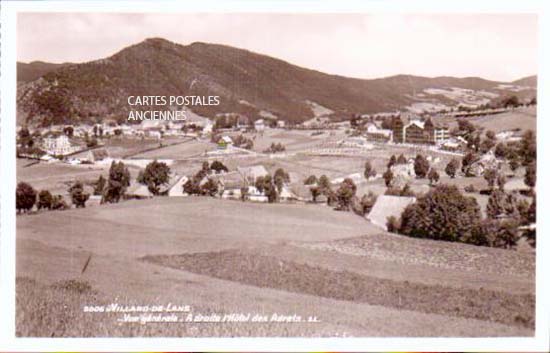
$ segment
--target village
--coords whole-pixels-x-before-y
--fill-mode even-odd
[[[407,206],[439,184],[456,185],[463,192],[474,196],[485,218],[487,205],[503,200],[491,200],[491,191],[498,182],[502,191],[526,203],[534,189],[534,181],[528,181],[529,163],[520,161],[524,156],[509,152],[517,145],[522,145],[526,132],[519,127],[496,131],[476,125],[473,121],[490,117],[523,115],[532,113],[536,107],[526,105],[507,109],[479,111],[472,117],[398,112],[369,115],[352,115],[348,121],[333,122],[325,116],[319,116],[298,125],[290,125],[281,120],[264,118],[253,121],[239,114],[220,114],[212,119],[198,117],[185,123],[166,121],[144,121],[140,124],[121,124],[106,122],[90,125],[62,125],[30,130],[24,127],[18,128],[18,179],[25,181],[25,175],[32,175],[31,188],[36,188],[35,203],[19,210],[59,209],[100,205],[114,200],[106,197],[113,167],[120,165],[127,177],[114,199],[143,199],[160,196],[179,197],[198,195],[250,202],[324,204],[340,210],[352,210],[384,230],[395,226]],[[516,227],[534,232],[534,223],[524,220]],[[502,246],[515,246],[522,236],[518,235]],[[504,208],[497,216],[506,218]],[[352,191],[346,196],[348,183]],[[56,173],[56,169],[64,170],[62,174]]]

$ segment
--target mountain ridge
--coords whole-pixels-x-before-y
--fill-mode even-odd
[[[123,121],[129,109],[126,102],[127,95],[219,95],[222,102],[218,107],[194,107],[193,112],[210,118],[219,113],[232,112],[248,115],[252,118],[262,117],[262,112],[268,112],[288,122],[301,122],[315,116],[307,102],[314,102],[333,111],[333,117],[337,119],[356,113],[372,113],[402,109],[406,106],[427,99],[451,104],[453,100],[435,95],[422,99],[418,94],[429,88],[455,87],[463,89],[492,90],[499,84],[517,84],[533,81],[533,75],[509,83],[482,79],[478,77],[460,78],[445,76],[431,78],[404,74],[375,79],[362,79],[330,74],[294,65],[286,61],[250,51],[225,45],[200,42],[183,45],[160,38],[150,38],[129,46],[106,58],[75,64],[49,64],[43,62],[18,65],[18,77],[31,77],[28,81],[21,80],[18,90],[18,121],[20,113],[24,121],[46,124],[109,118]],[[34,66],[33,74],[25,74],[25,65]]]

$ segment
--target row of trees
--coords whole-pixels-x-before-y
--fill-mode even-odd
[[[63,210],[69,208],[62,195],[52,195],[50,191],[45,189],[38,192],[29,184],[25,182],[21,182],[17,184],[16,193],[16,209],[18,213],[22,213],[31,211],[35,205],[38,210]],[[77,208],[84,208],[87,200],[89,199],[90,195],[84,191],[84,186],[79,180],[69,187],[68,191],[71,197],[72,204]]]
[[[357,197],[357,187],[351,178],[344,179],[337,189],[333,190],[329,178],[325,175],[321,175],[318,179],[315,175],[311,175],[304,180],[304,185],[309,187],[312,196],[312,200],[315,204],[319,196],[325,196],[327,204],[334,207],[338,210],[343,211],[348,211],[352,210],[361,215],[368,213],[373,206],[376,200],[376,196],[371,191],[360,198]]]

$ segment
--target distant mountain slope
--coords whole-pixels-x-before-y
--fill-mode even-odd
[[[512,84],[522,86],[532,87],[536,87],[537,85],[537,76],[533,76],[535,75],[531,76],[530,76],[522,78],[512,82]]]
[[[281,119],[292,122],[301,122],[314,116],[310,101],[333,111],[333,118],[347,117],[353,113],[371,113],[401,109],[416,102],[436,102],[452,106],[458,104],[451,95],[425,94],[424,89],[454,87],[464,89],[492,91],[497,95],[506,94],[505,90],[495,90],[500,83],[479,78],[463,78],[443,77],[431,78],[403,75],[371,80],[357,79],[327,74],[293,65],[281,60],[244,50],[222,45],[195,43],[186,46],[173,43],[163,39],[153,38],[126,48],[108,58],[80,64],[64,65],[47,72],[37,79],[20,85],[18,89],[18,112],[24,120],[43,124],[80,121],[89,121],[110,118],[124,121],[130,108],[126,101],[129,95],[219,95],[221,104],[217,106],[194,107],[193,112],[204,116],[213,117],[216,113],[231,112],[242,113],[254,118],[270,113]]]
[[[59,68],[63,66],[69,65],[68,63],[60,64],[48,63],[40,61],[34,61],[30,63],[17,62],[17,82],[28,82],[33,81],[39,78],[45,74],[49,72]]]

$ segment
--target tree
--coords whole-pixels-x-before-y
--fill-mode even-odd
[[[467,134],[471,134],[476,131],[476,129],[474,125],[469,121],[465,119],[459,119],[458,122],[458,129],[462,132],[466,133]]]
[[[63,133],[70,138],[72,138],[74,133],[74,128],[71,126],[65,126],[63,129]]]
[[[149,191],[154,195],[159,195],[160,190],[160,186],[168,183],[171,171],[167,164],[163,162],[159,162],[156,160],[150,162],[143,171],[139,173],[137,180],[140,183],[147,186]]]
[[[494,151],[495,157],[503,159],[504,158],[508,155],[508,152],[506,146],[503,142],[499,142],[495,147],[495,153]]]
[[[522,159],[522,165],[527,166],[536,161],[537,154],[536,137],[535,133],[531,130],[527,130],[523,135],[520,143],[519,150],[519,154]]]
[[[487,182],[490,189],[493,189],[496,181],[497,179],[497,170],[493,168],[486,168],[484,172],[484,178]]]
[[[214,171],[219,174],[219,173],[224,172],[228,172],[228,168],[221,162],[217,160],[214,160],[210,166],[210,169]]]
[[[506,97],[502,102],[502,106],[506,108],[511,107],[518,107],[520,104],[519,99],[517,96],[513,95],[513,96]]]
[[[469,152],[463,157],[462,162],[462,172],[467,176],[471,176],[470,168],[473,163],[475,162],[476,158],[475,154],[471,152]]]
[[[310,192],[312,197],[312,200],[315,204],[317,201],[317,197],[320,196],[321,192],[319,187],[318,186],[314,186],[310,188]]]
[[[36,197],[37,195],[35,189],[29,184],[24,182],[20,182],[17,186],[16,191],[16,208],[18,212],[23,212],[31,210],[36,202]]]
[[[38,199],[37,206],[38,210],[45,209],[51,210],[53,206],[53,197],[51,193],[47,190],[41,190],[38,195]]]
[[[314,175],[310,175],[309,177],[304,180],[304,185],[314,185],[318,183],[318,180],[316,176]]]
[[[383,176],[385,183],[386,187],[391,187],[392,183],[393,183],[394,175],[391,169],[387,169]]]
[[[528,165],[525,171],[524,183],[532,189],[536,186],[536,164],[535,162]]]
[[[415,173],[418,178],[425,178],[430,168],[430,165],[428,161],[423,155],[419,154],[418,154],[415,159],[414,168]]]
[[[431,168],[429,173],[428,174],[428,178],[429,180],[431,185],[432,185],[438,182],[440,178],[439,173],[433,168]]]
[[[102,202],[117,203],[124,195],[128,186],[130,185],[130,174],[128,169],[122,161],[118,162],[112,161],[109,172],[109,177],[106,189],[105,189]]]
[[[240,188],[241,194],[241,201],[245,201],[248,200],[249,196],[249,190],[248,186],[244,186]]]
[[[338,204],[338,209],[343,210],[349,211],[352,199],[355,195],[357,188],[353,180],[349,178],[345,178],[336,193]]]
[[[96,195],[102,195],[105,188],[106,182],[105,177],[104,179],[103,175],[100,175],[98,179],[95,184],[93,194]]]
[[[514,158],[509,160],[509,165],[510,169],[514,172],[516,171],[520,164],[517,158]]]
[[[375,177],[377,173],[376,172],[376,171],[372,166],[370,161],[366,161],[365,166],[364,175],[367,180],[368,180],[372,177]]]
[[[210,178],[208,178],[208,179],[201,187],[200,193],[201,195],[215,197],[218,192],[218,184],[214,179]]]
[[[96,137],[92,137],[91,139],[87,139],[86,144],[86,145],[88,148],[92,148],[98,146],[98,141]]]
[[[397,159],[397,162],[395,163],[400,164],[407,164],[408,162],[406,157],[402,154],[401,153]]]
[[[516,245],[519,239],[518,224],[517,220],[512,219],[503,221],[491,219],[487,219],[478,224],[476,231],[472,237],[468,242],[475,245],[487,246],[501,248],[510,248]]]
[[[408,206],[401,215],[401,224],[400,231],[401,233],[412,237],[451,241],[460,241],[471,236],[476,229],[475,228],[481,218],[480,209],[475,198],[462,195],[457,187],[443,184],[437,186],[424,195],[418,198],[416,202]]]
[[[399,220],[394,216],[390,216],[387,218],[386,227],[387,231],[390,232],[394,233],[398,232],[400,227]]]
[[[455,178],[457,170],[458,170],[459,166],[459,162],[457,159],[453,158],[446,166],[445,171],[447,175],[451,178]]]
[[[265,185],[264,181],[264,177],[262,176],[258,176],[255,181],[255,186],[257,190],[261,193],[263,193],[264,189],[264,185]]]
[[[397,163],[397,159],[394,154],[390,158],[389,163],[388,161],[387,167],[388,169],[395,165]]]
[[[71,196],[71,200],[73,204],[74,204],[76,208],[85,208],[85,204],[87,200],[88,200],[90,195],[89,194],[84,192],[84,187],[82,183],[83,182],[77,181],[68,189],[69,193]]]
[[[282,168],[278,168],[275,172],[273,176],[274,180],[275,179],[281,178],[284,183],[289,183],[290,181],[290,177],[288,173]]]
[[[494,190],[489,197],[488,202],[486,208],[486,213],[488,218],[496,219],[503,217],[519,217],[518,203],[517,199],[514,194],[509,194],[501,190]]]
[[[274,202],[277,201],[278,195],[277,191],[277,187],[275,186],[273,178],[269,175],[266,175],[263,179],[263,187],[262,185],[264,195],[267,196],[269,204]]]
[[[498,173],[496,182],[499,188],[499,190],[504,191],[505,185],[507,181],[507,180],[506,176],[502,173]]]
[[[54,210],[64,210],[68,208],[69,208],[62,195],[55,195],[54,197],[53,195],[52,208]]]
[[[369,193],[364,195],[361,199],[360,203],[362,210],[362,215],[368,214],[371,210],[375,203],[377,199],[377,195],[376,195],[371,191],[369,191]]]
[[[326,194],[327,191],[331,189],[331,184],[329,178],[325,175],[321,175],[321,176],[318,181],[318,184],[323,194]]]

